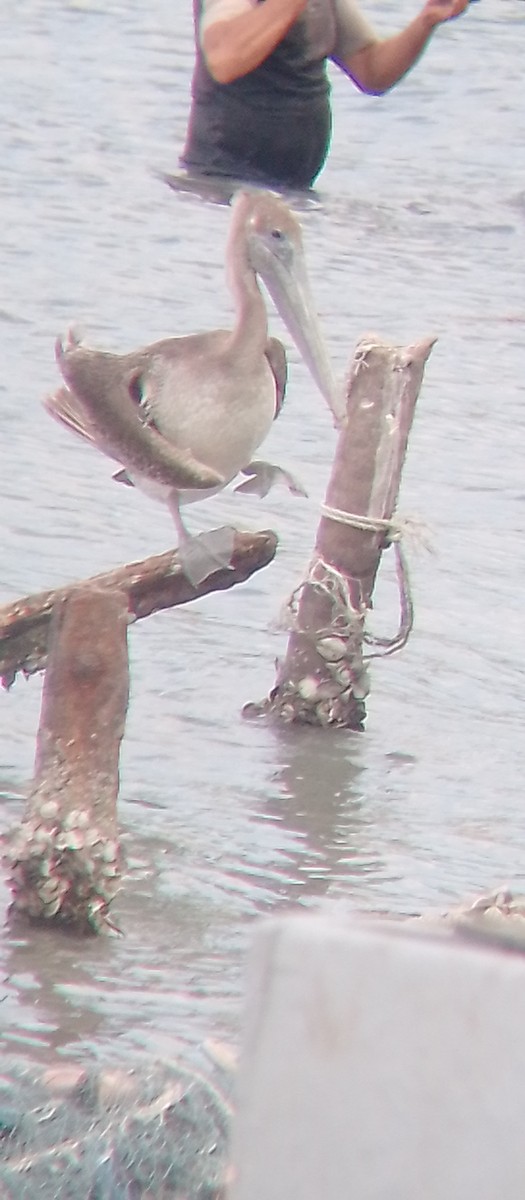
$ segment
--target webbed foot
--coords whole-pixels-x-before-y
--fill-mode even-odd
[[[260,460],[255,460],[242,469],[242,474],[250,477],[244,482],[236,486],[233,491],[248,494],[256,494],[262,499],[278,481],[284,483],[292,494],[303,497],[307,497],[307,493],[302,485],[289,471],[276,465]]]
[[[225,526],[194,536],[187,536],[180,542],[177,553],[179,562],[186,577],[194,587],[198,587],[208,577],[219,570],[230,567],[233,553],[235,531],[233,527]]]

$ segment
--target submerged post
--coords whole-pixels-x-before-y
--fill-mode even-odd
[[[250,533],[236,531],[231,566],[219,569],[196,588],[184,576],[177,554],[172,551],[121,567],[76,584],[26,597],[0,609],[0,682],[9,688],[20,671],[27,675],[46,669],[33,784],[22,826],[9,838],[5,856],[10,867],[14,910],[34,920],[54,919],[88,931],[112,927],[107,913],[119,884],[120,862],[117,827],[118,767],[128,701],[129,677],[127,650],[127,625],[156,612],[241,583],[274,559],[278,538],[269,531]]]
[[[279,666],[275,685],[266,702],[245,707],[245,715],[272,714],[286,721],[361,730],[366,714],[364,701],[368,692],[367,670],[363,654],[366,618],[383,549],[395,539],[393,519],[407,443],[425,365],[433,345],[432,338],[405,348],[392,346],[373,336],[359,342],[347,382],[347,403],[309,571],[290,601],[291,629],[286,655]],[[410,607],[405,595],[400,633],[388,649],[404,644],[410,628]]]
[[[79,585],[55,605],[51,625],[49,659],[45,676],[35,764],[35,776],[22,826],[13,834],[9,848],[14,909],[36,920],[54,918],[86,930],[103,928],[119,882],[119,852],[116,808],[119,780],[119,752],[125,725],[129,685],[127,645],[128,606],[126,593]]]

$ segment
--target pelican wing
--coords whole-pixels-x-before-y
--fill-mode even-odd
[[[44,407],[48,413],[70,431],[91,444],[96,445],[96,429],[72,392],[67,387],[63,386],[55,392],[46,397],[43,402]]]
[[[145,352],[123,356],[87,349],[70,337],[64,345],[59,341],[56,347],[57,362],[67,385],[44,403],[49,413],[133,473],[174,489],[189,488],[204,490],[224,485],[224,477],[197,460],[190,451],[180,449],[161,434],[141,400],[148,393],[141,383]]]

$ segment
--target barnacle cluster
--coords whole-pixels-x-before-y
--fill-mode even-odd
[[[98,932],[111,925],[108,914],[109,907],[118,889],[120,876],[120,854],[118,842],[104,835],[87,809],[77,809],[62,813],[56,800],[47,800],[32,811],[30,815],[12,835],[7,848],[6,856],[10,867],[14,909],[25,914],[34,920],[55,918],[78,928]]]
[[[333,566],[315,556],[307,575],[288,602],[290,625],[305,645],[305,660],[309,666],[303,677],[294,681],[281,677],[270,699],[282,719],[324,726],[332,725],[356,729],[362,728],[366,715],[365,700],[369,690],[368,670],[363,655],[363,634],[367,609],[364,604],[354,606],[348,580]],[[320,628],[306,628],[301,624],[300,599],[307,589],[314,595],[329,602],[331,612],[330,623]]]
[[[442,912],[428,911],[411,918],[417,924],[426,926],[444,924],[460,931],[465,934],[474,934],[482,939],[495,941],[525,952],[525,896],[514,892],[505,886],[481,894],[474,899],[466,900],[455,906]]]
[[[287,681],[278,684],[269,697],[273,709],[278,709],[280,718],[289,722],[297,721],[308,724],[360,728],[366,716],[364,701],[369,689],[367,669],[358,646],[347,638],[329,634],[316,638],[314,648],[321,661],[317,670],[312,670],[296,682]]]
[[[337,613],[331,626],[312,633],[304,630],[297,630],[305,649],[303,658],[309,664],[300,679],[289,677],[281,664],[277,663],[277,683],[264,702],[245,706],[244,713],[247,717],[273,713],[287,723],[296,722],[324,727],[331,726],[362,730],[366,716],[365,700],[369,691],[368,665],[363,655],[363,626],[365,614],[356,611],[346,604],[344,612]]]

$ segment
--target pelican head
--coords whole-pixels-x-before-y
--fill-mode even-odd
[[[311,293],[307,275],[300,224],[283,200],[275,194],[267,191],[240,191],[234,198],[234,226],[241,219],[244,227],[247,258],[251,268],[263,280],[281,316],[323,396],[332,408],[336,386]]]

